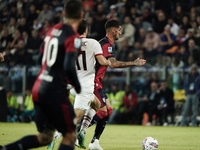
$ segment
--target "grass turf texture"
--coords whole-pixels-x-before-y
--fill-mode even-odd
[[[159,146],[158,150],[200,150],[200,141],[199,143],[200,136],[199,131],[200,133],[200,127],[161,127],[153,126],[149,127],[143,126],[108,125],[107,126],[100,140],[100,144],[104,150],[141,150],[141,146],[142,140],[146,137],[150,136],[154,137],[158,140]],[[26,135],[31,134],[37,134],[36,126],[33,124],[11,123],[0,123],[0,146],[14,141]],[[87,130],[86,142],[88,146],[92,138],[95,125]],[[57,150],[59,146],[61,140],[60,138],[55,147],[55,150]],[[47,146],[37,149],[39,150],[46,150]],[[78,148],[75,149],[78,150]]]

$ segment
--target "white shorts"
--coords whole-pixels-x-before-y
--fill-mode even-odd
[[[81,93],[77,94],[74,88],[73,87],[70,91],[71,95],[75,97],[74,106],[74,108],[77,108],[82,110],[86,112],[88,108],[89,108],[91,103],[94,99],[94,89],[93,87],[91,88],[82,88]]]

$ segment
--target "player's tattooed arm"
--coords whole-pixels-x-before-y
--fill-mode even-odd
[[[132,66],[141,66],[145,64],[146,62],[147,61],[143,59],[139,59],[139,58],[134,61],[125,62],[121,61],[117,61],[116,58],[112,57],[111,57],[109,59],[111,63],[111,67],[114,68],[124,68]]]

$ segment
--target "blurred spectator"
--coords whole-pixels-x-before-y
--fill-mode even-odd
[[[135,28],[136,28],[135,35],[136,39],[139,35],[139,29],[142,28],[147,32],[148,30],[148,28],[152,27],[151,24],[145,21],[142,21],[141,17],[136,17],[134,24]]]
[[[175,23],[179,25],[182,23],[182,19],[184,15],[184,14],[180,5],[178,5],[177,4],[176,9],[173,16],[174,20]]]
[[[58,12],[62,12],[63,10],[63,4],[62,6],[58,0],[52,0],[51,5],[50,3],[51,7],[51,8],[53,12],[53,16],[55,16]]]
[[[30,39],[30,37],[26,31],[23,31],[22,36],[22,38],[24,42],[25,45],[25,47]]]
[[[165,53],[165,51],[170,49],[170,47],[171,49],[173,45],[176,40],[176,39],[175,35],[171,33],[170,28],[170,27],[168,24],[165,28],[164,33],[161,38],[160,45],[162,46],[161,49],[162,52]]]
[[[122,23],[123,22],[126,15],[126,7],[123,6],[123,8],[122,6],[118,15],[119,19],[119,22]]]
[[[123,107],[124,110],[123,111],[119,116],[118,121],[119,124],[125,124],[130,123],[128,124],[132,123],[132,118],[134,117],[132,113],[133,110],[131,110],[135,108],[134,107],[137,103],[137,95],[132,91],[131,90],[129,85],[126,85],[125,88],[125,94],[123,98],[123,103],[121,107]]]
[[[152,21],[153,19],[149,8],[145,8],[143,12],[143,17],[142,15],[143,21],[150,22],[148,23],[152,24]]]
[[[62,13],[63,12],[60,11],[56,12],[56,13],[53,19],[53,25],[60,23],[60,21],[63,21],[62,14]]]
[[[155,32],[154,32],[152,27],[149,27],[147,31],[148,31],[147,35],[146,35],[144,43],[144,47],[147,48],[149,44],[152,44],[153,45],[153,49],[156,49],[157,50],[159,46],[160,40],[160,39],[159,35]]]
[[[171,66],[174,67],[183,67],[184,66],[184,62],[180,59],[179,55],[174,55],[172,58],[172,62]]]
[[[33,61],[31,55],[32,54],[29,54],[25,48],[25,45],[23,40],[20,40],[18,44],[17,48],[14,55],[15,65],[33,65]]]
[[[110,102],[111,105],[113,109],[113,112],[109,118],[108,123],[108,124],[112,124],[116,123],[116,118],[120,111],[119,108],[122,105],[123,101],[123,97],[125,93],[124,91],[119,91],[119,87],[117,86],[119,86],[117,82],[114,82],[112,86],[112,92],[108,95]]]
[[[14,58],[13,54],[10,53],[10,49],[8,48],[6,48],[5,51],[4,60],[3,64],[4,64],[9,67],[9,66],[13,66],[14,64]]]
[[[51,25],[50,20],[45,20],[44,25],[39,34],[42,39],[43,39],[47,32],[48,31],[50,30],[52,26]]]
[[[16,30],[15,31],[14,37],[10,45],[10,48],[17,48],[18,44],[18,43],[20,40],[24,40],[23,39],[19,30],[18,29]]]
[[[41,12],[39,13],[38,18],[38,22],[43,24],[44,22],[45,24],[45,20],[51,20],[52,18],[52,12],[49,8],[49,6],[46,2],[43,6],[43,8]]]
[[[152,124],[152,118],[154,114],[158,115],[156,116],[159,117],[160,121],[160,124],[162,124],[161,115],[161,110],[159,108],[160,98],[161,100],[160,94],[158,90],[158,86],[156,82],[152,82],[150,86],[151,86],[151,91],[147,98],[148,103],[147,105],[149,106],[147,106],[149,110],[148,111],[148,124],[147,122],[146,126],[151,126]]]
[[[10,45],[12,41],[12,36],[10,35],[9,34],[7,29],[4,29],[2,32],[2,36],[0,40],[0,52],[3,52],[5,48],[11,47],[10,46]]]
[[[8,9],[6,7],[3,11],[3,13],[0,13],[0,22],[2,25],[8,23],[9,23],[8,20]],[[1,6],[0,5],[0,7],[1,7]]]
[[[198,27],[198,23],[196,21],[192,21],[194,22],[191,22],[192,28],[194,32],[194,33],[195,38],[198,34],[199,28]]]
[[[26,96],[24,104],[24,109],[20,117],[21,121],[24,122],[29,122],[33,121],[33,118],[35,113],[34,108],[34,104],[32,98],[32,94],[30,89],[26,89],[25,94],[26,92]]]
[[[21,19],[26,17],[23,10],[22,9],[18,9],[17,12],[17,21],[18,23]]]
[[[23,10],[25,7],[23,0],[18,0],[16,3],[17,8],[19,11],[19,9]]]
[[[94,23],[94,19],[92,17],[88,17],[87,21],[87,25],[88,31],[87,36],[88,38],[92,38],[96,39],[98,34],[96,31],[96,27]]]
[[[197,16],[196,20],[198,25],[199,27],[200,25],[200,16]]]
[[[9,1],[5,0],[1,0],[0,4],[1,2],[0,8],[0,12],[4,11],[6,9],[8,5]]]
[[[33,21],[38,18],[38,14],[37,14],[35,5],[31,4],[33,5],[30,5],[29,11],[27,15],[26,14],[27,24],[28,26],[32,26],[33,25]]]
[[[32,51],[39,50],[40,47],[43,41],[39,35],[38,36],[38,31],[36,30],[32,30],[31,36],[33,37],[29,38],[28,42],[26,46],[26,48],[29,50],[27,51]]]
[[[199,89],[194,89],[200,85],[196,85],[200,83],[196,82],[197,80],[199,75],[197,71],[197,67],[194,63],[190,68],[192,72],[185,76],[184,83],[184,87],[186,98],[186,100],[184,104],[184,108],[182,112],[182,120],[180,126],[185,126],[189,109],[192,108],[192,116],[191,120],[192,122],[191,126],[196,126],[196,118],[198,114],[198,108],[199,100],[198,93],[197,95]]]
[[[174,101],[173,97],[174,99],[174,94],[172,90],[173,89],[170,89],[167,85],[167,83],[164,79],[161,83],[159,90],[160,90],[161,99],[159,107],[160,110],[164,109],[163,110],[164,123],[163,126],[168,126],[169,123],[168,118],[169,114],[173,114],[171,116],[171,123],[174,124],[174,119],[175,105]]]
[[[91,7],[91,5],[87,4],[85,7],[84,19],[87,20],[89,16],[90,17],[94,17],[94,13]]]
[[[132,24],[134,24],[136,17],[140,17],[140,14],[138,14],[136,8],[135,7],[131,7],[130,11],[130,15],[129,16]]]
[[[42,26],[42,24],[37,21],[39,20],[35,19],[33,23],[33,25],[32,29],[39,31],[41,30]]]
[[[16,28],[20,31],[21,35],[25,30],[29,35],[30,31],[29,33],[29,28],[26,23],[26,18],[21,18],[19,24],[20,25]]]
[[[185,32],[182,28],[181,30],[180,28],[179,33],[176,39],[176,45],[182,45],[186,40],[187,39],[185,35]]]
[[[199,13],[198,12],[195,6],[192,6],[190,9],[190,11],[189,16],[191,21],[195,21],[197,16],[198,16]]]
[[[106,15],[103,4],[99,4],[97,7],[97,13],[95,17],[95,23],[97,35],[97,38],[95,39],[99,40],[102,39],[105,35],[106,34],[104,26],[107,20],[106,17]]]
[[[163,12],[159,12],[157,15],[158,20],[155,24],[154,27],[154,31],[160,34],[161,33],[164,31],[164,28],[167,24],[167,20],[165,14]]]
[[[10,22],[7,27],[9,34],[11,34],[13,37],[16,29],[17,29],[17,25],[16,20],[15,18],[11,18],[10,21]]]
[[[121,45],[124,40],[127,40],[128,41],[128,45],[131,46],[133,46],[135,40],[134,39],[135,28],[131,23],[130,17],[126,16],[124,20],[124,24],[122,25],[121,32],[122,33],[119,39],[116,41],[118,49],[122,49],[121,48],[122,45]]]
[[[143,47],[144,49],[144,44],[146,32],[143,28],[140,28],[139,33],[139,37],[137,37],[137,42],[139,42],[142,49]]]
[[[173,18],[169,18],[168,20],[168,24],[166,25],[170,26],[170,29],[171,33],[175,35],[176,37],[178,35],[179,31],[179,26],[175,23],[174,22]]]
[[[16,122],[18,118],[17,114],[18,114],[19,109],[19,105],[15,96],[14,97],[11,90],[8,90],[7,93],[7,102],[8,106],[9,110],[8,108],[7,122]]]
[[[184,66],[188,66],[188,59],[187,61],[188,57],[188,51],[187,53],[186,48],[183,44],[180,48],[179,56],[181,61],[184,63]]]
[[[109,20],[110,19],[115,19],[113,18],[117,16],[116,7],[115,5],[111,5],[110,8],[110,13],[107,13],[109,14],[105,17]]]
[[[10,11],[8,15],[8,22],[10,22],[10,18],[16,18],[17,20],[17,10],[16,6],[12,6]]]
[[[116,57],[118,59],[116,60],[123,61],[127,61],[129,53],[133,50],[128,46],[128,44],[127,40],[124,40],[122,43],[122,49],[119,49]]]
[[[186,16],[185,15],[182,19],[182,23],[180,27],[182,28],[180,29],[184,29],[185,33],[187,33],[188,29],[191,28],[190,21],[189,23],[189,18]]]
[[[193,59],[194,63],[197,63],[195,64],[200,65],[200,51],[199,47],[198,47],[193,39],[190,39],[188,43],[188,51],[187,49],[188,53],[188,56],[191,56]]]

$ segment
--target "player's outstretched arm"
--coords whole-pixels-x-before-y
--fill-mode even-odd
[[[102,55],[97,55],[96,57],[99,63],[103,66],[111,66],[111,62],[108,60]]]
[[[124,68],[132,66],[141,66],[145,64],[146,62],[146,60],[138,58],[134,61],[124,62],[115,60],[117,59],[113,57],[111,57],[107,60],[110,60],[111,64],[111,67],[114,68]]]
[[[65,54],[64,67],[65,70],[67,74],[67,76],[70,82],[74,87],[77,93],[80,93],[81,91],[81,87],[78,79],[75,65],[76,59],[76,53],[74,52],[69,52]]]
[[[4,57],[2,53],[0,53],[0,62],[3,62],[4,61]]]

